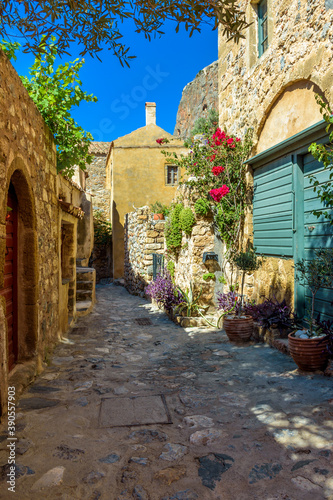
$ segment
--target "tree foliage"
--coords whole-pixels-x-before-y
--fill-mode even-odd
[[[147,40],[154,36],[163,34],[162,27],[165,20],[173,20],[176,24],[176,33],[182,24],[191,36],[195,31],[199,31],[203,23],[210,23],[215,30],[219,22],[226,36],[237,41],[242,37],[242,31],[247,25],[244,12],[240,10],[238,0],[208,0],[201,2],[190,0],[185,1],[151,0],[118,1],[108,0],[1,0],[0,5],[0,36],[8,39],[12,34],[22,37],[25,52],[33,52],[35,55],[46,49],[40,43],[42,39],[48,44],[53,36],[57,36],[58,54],[68,54],[71,42],[75,42],[82,48],[80,57],[87,53],[93,56],[98,54],[104,47],[112,51],[119,59],[122,64],[127,64],[131,57],[128,53],[130,49],[123,42],[123,36],[119,27],[126,21],[134,22],[136,32],[143,33]]]
[[[53,134],[57,150],[57,170],[70,177],[74,174],[75,165],[84,170],[87,164],[91,163],[93,157],[89,155],[89,146],[93,138],[91,134],[83,130],[72,118],[70,112],[73,107],[79,106],[81,102],[96,102],[97,98],[84,92],[81,88],[82,83],[79,78],[79,72],[85,61],[77,59],[71,62],[59,65],[55,70],[54,66],[58,51],[53,39],[46,52],[38,55],[30,69],[29,77],[25,76],[21,77],[23,83],[42,116]]]
[[[322,210],[314,210],[313,213],[317,218],[324,216],[333,226],[333,187],[332,183],[333,177],[333,129],[329,135],[330,144],[327,145],[323,144],[312,143],[308,151],[313,155],[315,159],[323,163],[324,167],[328,172],[328,180],[323,183],[319,182],[315,175],[311,175],[309,178],[310,182],[313,186],[314,191],[316,192],[321,202],[325,208]],[[326,131],[328,132],[333,124],[333,118],[332,111],[328,104],[318,95],[316,95],[316,100],[320,107],[320,110],[324,119],[327,123]]]

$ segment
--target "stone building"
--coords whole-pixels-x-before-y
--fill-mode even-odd
[[[107,167],[107,176],[110,180],[111,194],[111,207],[113,254],[113,278],[120,278],[124,277],[124,216],[135,208],[141,207],[159,201],[164,204],[169,204],[173,199],[181,174],[176,166],[172,165],[172,160],[167,159],[161,154],[161,149],[179,154],[186,152],[182,141],[177,139],[156,125],[156,103],[146,103],[146,125],[112,142],[110,152],[110,158]],[[162,146],[156,143],[157,138],[168,138],[171,142]]]
[[[311,259],[315,248],[333,246],[332,229],[323,218],[318,220],[311,213],[314,208],[321,209],[320,203],[309,183],[309,173],[315,173],[321,183],[328,175],[307,151],[311,142],[324,142],[328,139],[314,94],[319,94],[327,102],[333,105],[333,3],[329,0],[243,0],[241,4],[251,25],[238,45],[226,41],[221,31],[219,37],[219,108],[220,126],[225,128],[231,133],[244,134],[246,129],[252,128],[254,132],[253,156],[249,161],[254,186],[253,213],[248,219],[247,233],[254,241],[257,251],[267,256],[265,264],[254,281],[257,297],[275,294],[278,298],[287,297],[292,303],[294,299],[296,308],[302,315],[308,292],[298,285],[294,285],[293,263],[302,258]],[[324,317],[333,317],[330,302],[333,298],[328,290],[319,292],[317,310]]]
[[[0,102],[1,116],[0,143],[0,363],[0,407],[2,412],[6,412],[8,383],[19,392],[42,368],[56,342],[61,338],[77,314],[76,293],[76,257],[83,265],[87,262],[92,248],[90,202],[83,189],[74,182],[57,175],[56,166],[56,150],[52,135],[7,57],[0,50]]]

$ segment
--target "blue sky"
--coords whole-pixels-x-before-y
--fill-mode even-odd
[[[87,56],[80,74],[84,90],[98,97],[98,103],[84,103],[72,113],[78,124],[91,133],[96,141],[111,141],[145,125],[145,101],[157,102],[157,125],[173,134],[177,111],[183,89],[186,84],[193,80],[199,71],[217,59],[217,31],[212,31],[210,26],[203,26],[201,34],[196,33],[190,38],[183,28],[175,34],[175,24],[168,21],[164,27],[165,36],[147,41],[142,34],[137,34],[128,26],[121,26],[127,45],[131,46],[130,53],[137,56],[130,64],[130,68],[123,68],[111,51],[104,50],[98,54],[102,62]],[[32,55],[18,54],[18,60],[13,63],[19,74],[27,74],[33,59]],[[72,60],[78,56],[79,51],[74,48],[72,57],[64,56],[63,61]]]

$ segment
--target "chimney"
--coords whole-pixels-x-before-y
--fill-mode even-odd
[[[146,125],[148,125],[152,124],[156,125],[156,103],[151,102],[147,102],[145,103],[146,117]]]

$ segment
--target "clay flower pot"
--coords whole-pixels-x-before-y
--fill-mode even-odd
[[[328,339],[323,340],[323,337],[305,339],[293,337],[293,332],[288,335],[289,351],[293,359],[299,368],[304,371],[308,371],[325,370],[328,363],[328,350],[327,352]]]
[[[224,317],[223,322],[223,327],[230,341],[235,342],[242,342],[250,340],[251,336],[253,332],[253,318],[250,316],[246,316],[245,318],[241,318],[235,317],[229,319],[226,317]]]
[[[153,217],[155,221],[156,220],[164,220],[164,214],[160,213],[155,213]]]

